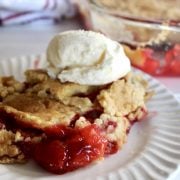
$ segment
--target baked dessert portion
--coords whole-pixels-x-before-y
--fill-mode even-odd
[[[141,121],[147,112],[145,103],[151,94],[147,91],[147,82],[137,75],[130,73],[118,80],[105,85],[94,86],[77,84],[68,82],[62,83],[56,79],[51,78],[45,70],[29,70],[25,72],[27,79],[23,82],[19,82],[11,77],[2,77],[0,83],[0,150],[0,163],[21,163],[26,162],[29,158],[33,158],[36,162],[49,171],[56,173],[64,173],[78,168],[103,158],[107,155],[117,152],[118,149],[121,149],[127,138],[128,133],[131,126],[135,121]]]
[[[101,160],[108,155],[117,152],[123,145],[126,141],[129,131],[134,122],[142,120],[147,112],[145,102],[151,94],[147,90],[147,82],[137,75],[131,73],[130,61],[125,54],[121,45],[117,42],[111,40],[101,34],[88,31],[70,31],[56,35],[49,44],[47,51],[47,65],[46,69],[28,70],[24,73],[26,77],[24,82],[19,82],[12,77],[1,77],[0,82],[0,163],[22,163],[32,159],[43,168],[52,173],[62,174]]]

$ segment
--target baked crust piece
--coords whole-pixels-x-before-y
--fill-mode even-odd
[[[25,89],[25,85],[23,83],[19,82],[18,81],[13,78],[15,77],[10,76],[8,77],[0,77],[0,101],[4,98],[11,94],[18,93],[24,92],[22,91]]]
[[[78,113],[78,109],[75,107],[66,106],[63,104],[54,100],[46,98],[41,98],[37,96],[33,95],[25,94],[20,94],[16,95],[11,95],[6,98],[0,106],[0,113],[5,116],[15,120],[17,122],[25,125],[26,126],[32,127],[40,129],[43,129],[50,126],[57,125],[63,125],[68,126],[70,123],[71,119]]]
[[[118,80],[111,84],[109,88],[101,91],[97,98],[100,104],[104,109],[104,112],[113,116],[125,116],[132,112],[134,112],[140,107],[145,107],[145,99],[146,91],[145,87],[146,85],[142,82],[137,79],[139,78],[130,74],[125,78],[127,79],[122,79]]]
[[[16,144],[18,141],[22,141],[23,138],[19,132],[13,133],[12,131],[8,131],[5,129],[1,129],[0,132],[0,163],[6,164],[9,163],[24,163],[25,161],[25,157],[21,150],[20,149]]]

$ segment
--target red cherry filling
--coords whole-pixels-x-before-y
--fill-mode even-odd
[[[72,131],[67,131],[67,133],[62,140],[62,136],[54,138],[49,138],[42,142],[36,145],[34,152],[34,160],[41,166],[47,170],[54,173],[60,174],[77,169],[78,168],[85,166],[91,162],[97,159],[104,157],[106,145],[107,145],[107,140],[101,134],[99,128],[95,125],[89,125],[89,126],[76,130],[77,129],[72,129]]]
[[[65,171],[64,167],[66,156],[67,156],[65,146],[58,140],[49,140],[42,142],[36,145],[34,153],[34,158],[37,163],[44,168],[49,171],[55,173],[62,173]]]
[[[126,53],[129,58],[130,58],[133,65],[143,70],[144,71],[153,75],[180,75],[180,44],[176,44],[172,45],[165,43],[166,44],[153,45],[142,48],[133,49],[126,47],[125,48]]]

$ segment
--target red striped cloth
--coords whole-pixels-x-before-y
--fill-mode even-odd
[[[33,23],[31,22],[46,20],[46,22],[62,19],[60,18],[64,17],[71,17],[75,15],[75,9],[73,5],[71,4],[70,0],[0,0],[0,19],[1,25],[23,24],[31,23]]]

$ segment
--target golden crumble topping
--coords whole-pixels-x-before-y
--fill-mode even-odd
[[[50,97],[61,101],[65,98],[70,97],[81,94],[87,94],[91,92],[96,88],[91,86],[82,85],[71,83],[61,83],[57,80],[50,79],[48,80],[37,84],[31,88],[28,89],[27,92],[32,93],[34,93],[41,97]]]
[[[126,142],[127,132],[130,127],[131,121],[142,119],[146,110],[145,101],[151,94],[147,92],[147,82],[138,76],[130,74],[123,78],[105,86],[90,86],[71,83],[62,83],[55,79],[49,77],[46,71],[42,70],[28,70],[26,73],[26,81],[22,83],[18,82],[12,77],[4,77],[0,78],[0,116],[5,122],[11,120],[13,123],[22,125],[22,127],[31,128],[44,132],[46,128],[62,125],[67,127],[71,127],[73,123],[73,128],[82,128],[94,123],[102,130],[102,134],[111,142],[116,142],[119,148]],[[41,141],[43,135],[41,134],[32,138],[23,136],[18,130],[14,131],[6,130],[6,126],[0,122],[0,163],[7,163],[24,162],[25,156],[21,151],[16,143],[18,141]]]
[[[144,98],[146,93],[146,89],[144,88],[144,84],[139,81],[137,81],[136,77],[129,75],[128,79],[121,79],[111,84],[109,88],[101,91],[97,98],[100,104],[104,109],[104,112],[113,116],[123,116],[135,111],[139,107],[144,107],[145,105]]]
[[[10,76],[8,77],[0,77],[0,100],[11,94],[18,93],[22,92],[23,91],[25,87],[23,83],[21,83],[14,79],[14,77]]]
[[[64,105],[76,107],[83,111],[88,109],[93,106],[91,102],[88,98],[84,97],[85,98],[79,97],[81,94],[86,95],[91,93],[99,88],[98,86],[91,86],[83,85],[72,83],[62,83],[58,80],[50,79],[46,73],[42,71],[38,71],[28,70],[26,73],[27,83],[28,81],[31,85],[33,81],[37,83],[36,84],[32,86],[31,86],[25,91],[30,94],[35,94],[40,97],[45,98],[49,98],[54,99],[61,102]]]

